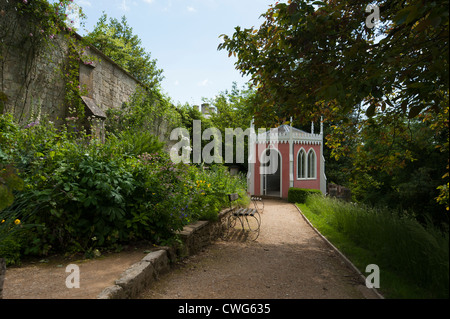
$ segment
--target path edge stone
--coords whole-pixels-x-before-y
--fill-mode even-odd
[[[222,226],[222,219],[227,217],[230,212],[229,208],[219,212],[217,221],[200,221],[187,225],[177,233],[181,241],[181,245],[160,247],[161,249],[148,253],[147,255],[124,271],[116,281],[114,285],[105,288],[101,293],[97,295],[97,299],[131,299],[135,298],[155,281],[159,279],[159,276],[168,272],[171,270],[171,264],[177,259],[192,255],[196,253],[204,247],[209,245],[221,236],[223,231]]]

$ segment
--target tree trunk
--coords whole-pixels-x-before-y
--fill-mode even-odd
[[[6,262],[4,258],[0,258],[0,299],[4,298],[3,297],[3,286],[6,273]]]

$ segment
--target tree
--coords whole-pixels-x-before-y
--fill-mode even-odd
[[[253,116],[249,110],[253,104],[255,94],[254,90],[246,87],[238,88],[235,81],[232,86],[231,92],[225,91],[220,93],[213,99],[207,100],[207,102],[214,106],[217,111],[211,115],[211,121],[213,126],[217,128],[221,132],[222,140],[223,152],[225,160],[232,157],[227,155],[227,151],[233,151],[233,164],[240,164],[246,171],[248,163],[248,138],[243,137],[243,143],[240,143],[241,139],[237,136],[231,141],[226,139],[227,128],[231,137],[231,130],[240,129],[244,132],[249,126]],[[237,154],[243,151],[243,154]]]
[[[236,27],[233,36],[222,35],[224,42],[218,46],[237,56],[236,68],[244,74],[251,76],[252,83],[256,88],[261,102],[254,111],[256,122],[271,122],[277,125],[294,115],[306,123],[323,115],[326,121],[340,123],[328,143],[336,157],[343,154],[339,138],[353,138],[361,131],[353,129],[369,117],[378,116],[377,125],[388,125],[395,128],[405,118],[431,117],[440,120],[432,126],[437,134],[448,127],[449,70],[448,65],[448,1],[420,1],[381,0],[374,3],[380,11],[381,22],[378,27],[370,28],[365,23],[369,16],[364,2],[349,0],[308,1],[290,0],[286,3],[277,3],[261,16],[265,19],[259,29]],[[376,169],[386,171],[402,163],[406,148],[397,153],[387,146],[386,151],[391,151],[382,162],[373,161]],[[448,189],[443,184],[441,197],[448,208]],[[448,136],[440,146],[442,151],[448,152]],[[356,122],[348,120],[348,114],[359,114]],[[352,136],[345,134],[353,130]]]
[[[231,92],[225,91],[219,93],[214,99],[206,100],[209,103],[215,107],[218,112],[211,114],[211,120],[213,125],[223,131],[227,128],[240,128],[244,129],[250,126],[250,122],[252,118],[252,114],[248,110],[252,104],[252,99],[254,95],[254,90],[244,87],[240,90],[235,81],[232,86]]]
[[[107,15],[103,13],[96,25],[93,31],[88,34],[85,38],[90,44],[94,46],[105,54],[144,84],[150,88],[158,86],[162,80],[162,70],[156,67],[156,60],[151,60],[151,54],[145,51],[138,36],[133,34],[133,30],[128,24],[125,16],[122,17],[120,22],[114,18],[110,18],[107,24]]]
[[[346,0],[318,2],[312,4],[301,0],[293,0],[286,3],[278,3],[261,16],[266,19],[259,29],[242,29],[238,26],[232,37],[223,34],[224,42],[218,47],[238,56],[236,67],[244,74],[250,75],[253,83],[264,98],[263,108],[269,112],[274,108],[276,113],[275,121],[286,119],[293,113],[300,114],[306,121],[325,112],[329,107],[327,103],[334,102],[341,114],[346,114],[358,107],[366,105],[368,116],[375,114],[376,110],[383,112],[387,104],[412,118],[424,109],[442,110],[439,104],[441,92],[448,94],[448,1],[428,2],[418,0],[410,1],[377,1],[384,23],[378,28],[370,29],[365,26],[367,16],[365,2]]]

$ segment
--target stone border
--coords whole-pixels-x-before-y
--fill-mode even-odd
[[[213,222],[207,221],[198,221],[184,227],[181,231],[177,232],[181,240],[182,244],[178,246],[168,247],[161,247],[161,249],[148,254],[140,261],[134,264],[121,274],[120,278],[115,281],[115,285],[105,288],[97,297],[97,299],[131,299],[136,297],[143,291],[159,278],[159,276],[170,271],[171,265],[176,259],[194,255],[204,247],[210,244],[223,234],[222,219],[227,217],[230,213],[230,209],[225,209],[218,214],[218,220]],[[352,262],[344,255],[316,229],[301,211],[297,205],[291,204],[295,206],[300,214],[313,230],[344,260],[346,264],[356,272],[364,285],[366,278]],[[374,288],[370,288],[380,300],[385,298]]]
[[[195,254],[221,236],[223,233],[222,219],[227,217],[230,212],[229,208],[219,212],[217,221],[200,221],[187,225],[181,231],[177,232],[182,243],[178,246],[168,247],[161,247],[161,249],[148,254],[140,261],[134,264],[121,274],[120,278],[115,281],[115,285],[105,288],[97,297],[97,299],[131,299],[136,297],[143,291],[159,278],[159,276],[170,271],[171,265],[176,259],[186,257]]]
[[[354,264],[341,252],[324,236],[317,230],[302,212],[298,206],[294,204],[291,204],[295,206],[300,214],[311,228],[338,254],[344,261],[347,265],[357,273],[361,280],[365,287],[366,283],[366,278]],[[367,288],[369,289],[380,299],[386,299],[374,288]]]

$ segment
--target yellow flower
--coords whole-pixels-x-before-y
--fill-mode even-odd
[[[17,219],[14,221],[15,225],[19,225],[21,223],[19,219]]]
[[[1,222],[2,223],[6,222],[5,221],[4,218]]]
[[[211,185],[212,184],[208,184],[207,187],[209,188]]]
[[[201,195],[205,195],[205,193],[201,193]]]

